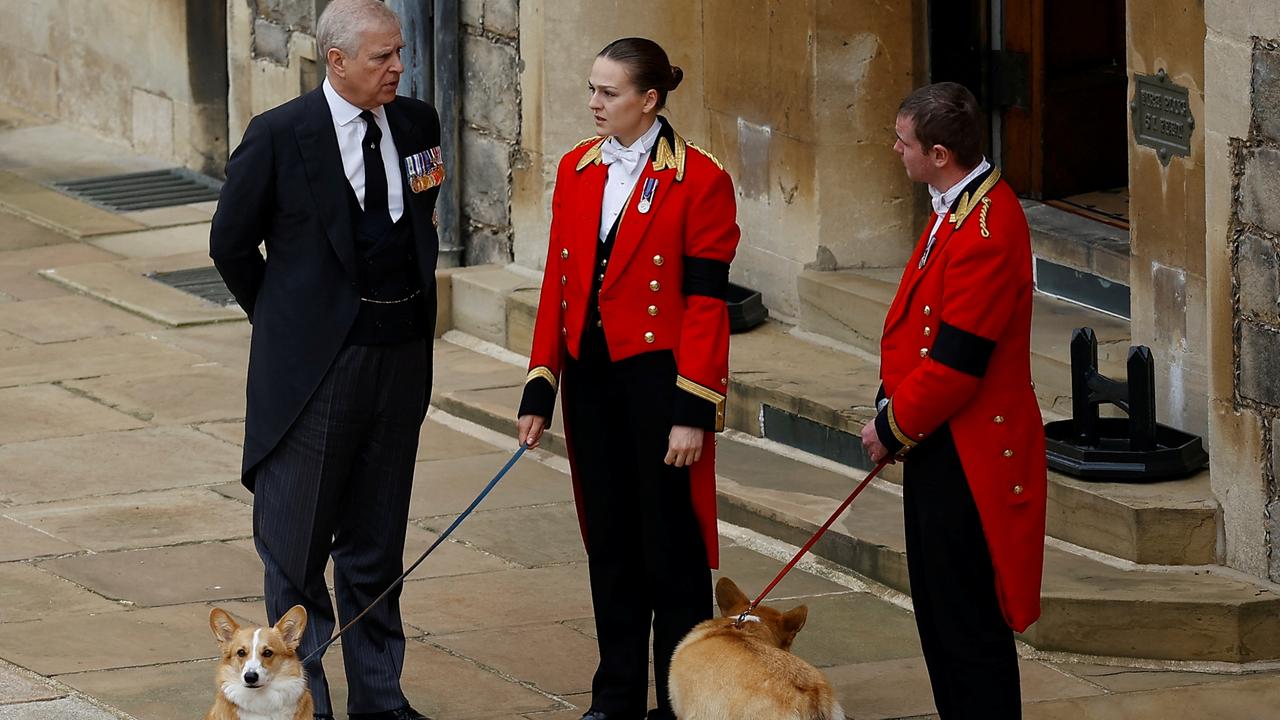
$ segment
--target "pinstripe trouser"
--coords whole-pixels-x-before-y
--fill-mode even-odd
[[[418,437],[429,396],[431,370],[428,340],[395,345],[344,347],[298,418],[273,451],[257,466],[253,516],[255,544],[265,566],[265,591],[268,619],[273,623],[296,603],[306,607],[309,620],[298,652],[305,657],[332,634],[336,621],[323,574],[332,555],[337,616],[344,624],[361,611],[400,574]],[[396,709],[407,704],[399,685],[405,647],[397,588],[341,639],[348,686],[348,712],[366,713]],[[316,713],[332,712],[324,669],[318,658],[307,667]]]

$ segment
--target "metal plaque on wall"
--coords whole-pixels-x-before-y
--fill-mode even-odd
[[[1168,166],[1173,155],[1188,156],[1191,150],[1191,136],[1195,122],[1190,110],[1188,89],[1171,82],[1164,69],[1160,69],[1155,76],[1135,74],[1135,93],[1131,104],[1133,129],[1136,144],[1156,149],[1161,163]]]

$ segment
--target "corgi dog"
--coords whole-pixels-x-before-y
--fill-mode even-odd
[[[807,620],[807,606],[800,606],[784,613],[761,604],[739,622],[739,617],[751,603],[733,581],[723,576],[716,585],[715,596],[722,616],[696,625],[677,646],[670,667],[669,693],[673,711],[682,720],[846,720],[829,683],[820,671],[789,651],[795,637]]]
[[[217,690],[213,706],[205,716],[205,720],[313,720],[313,704],[302,665],[296,651],[307,622],[307,613],[300,604],[291,608],[273,627],[242,627],[223,609],[213,608],[208,622],[221,649],[221,659],[215,678]]]

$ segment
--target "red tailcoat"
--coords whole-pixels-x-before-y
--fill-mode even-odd
[[[938,231],[934,246],[921,266],[934,215],[907,266],[885,323],[881,347],[881,376],[888,403],[875,419],[881,442],[910,463],[910,448],[948,422],[980,517],[993,563],[997,593],[1006,622],[1020,632],[1038,618],[1044,550],[1047,473],[1042,420],[1031,377],[1030,355],[1033,279],[1028,227],[1019,200],[994,170],[970,184]]]
[[[599,307],[610,358],[615,362],[646,352],[671,350],[677,364],[677,404],[693,405],[707,417],[706,429],[722,431],[728,378],[729,323],[723,290],[740,235],[732,180],[715,158],[685,141],[662,119],[663,127],[621,218],[600,293]],[[529,399],[557,389],[565,354],[578,358],[592,290],[604,185],[609,171],[599,157],[605,137],[587,139],[561,158],[554,191],[549,246],[534,333],[529,373],[521,413],[540,404]],[[692,499],[712,568],[718,566],[714,432],[707,432],[701,459],[690,468]],[[649,179],[658,182],[641,213]],[[572,466],[572,427],[566,429]],[[581,491],[575,471],[575,495]],[[550,411],[534,412],[549,419]],[[579,517],[582,521],[582,502],[579,494]]]

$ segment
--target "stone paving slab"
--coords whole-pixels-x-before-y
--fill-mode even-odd
[[[1177,687],[1186,687],[1240,679],[1243,675],[1236,673],[1181,672],[1172,670],[1155,670],[1138,668],[1096,665],[1084,663],[1044,663],[1062,672],[1075,676],[1113,692],[1134,692]]]
[[[123,606],[38,567],[24,563],[5,563],[0,566],[0,623],[20,623],[43,618],[88,615],[99,615],[124,610]]]
[[[242,447],[245,434],[245,424],[242,420],[233,422],[221,422],[205,423],[198,425],[196,429],[203,433],[235,446]],[[239,476],[239,465],[237,465],[236,475]]]
[[[238,306],[221,306],[149,278],[144,273],[148,271],[132,266],[138,263],[129,261],[97,263],[55,267],[40,271],[41,276],[71,289],[93,296],[160,323],[175,327],[244,320],[245,316]],[[201,267],[209,263],[192,264],[185,267]]]
[[[92,337],[129,334],[158,328],[157,324],[94,299],[83,296],[72,296],[0,305],[0,328],[38,343],[64,342]]]
[[[735,544],[721,537],[720,544],[720,568],[712,573],[716,582],[722,576],[727,576],[737,584],[742,591],[754,598],[776,575],[786,562],[764,556],[747,548]],[[781,606],[789,599],[836,593],[847,593],[849,588],[805,572],[791,572],[771,592],[765,603]],[[785,606],[790,607],[797,603],[792,603]]]
[[[576,562],[585,562],[587,558],[581,539],[577,514],[574,504],[565,502],[552,505],[474,512],[452,535],[461,541],[525,567],[535,567]],[[418,521],[422,526],[437,532],[443,531],[454,520],[451,515]]]
[[[122,373],[145,374],[190,367],[205,361],[199,356],[172,348],[158,341],[138,335],[123,335],[112,337],[91,338],[52,345],[37,345],[0,351],[0,387],[85,378]]]
[[[96,432],[133,429],[144,425],[136,419],[75,395],[60,387],[43,384],[20,387],[0,388],[0,445],[54,437],[72,436]],[[9,371],[0,369],[0,384]],[[5,367],[0,360],[0,368]],[[0,352],[0,357],[7,353]]]
[[[197,355],[245,375],[248,367],[248,351],[250,339],[251,327],[247,322],[231,322],[166,329],[148,333],[148,336],[168,345]]]
[[[428,417],[421,430],[417,455],[417,461],[428,461],[457,458],[499,452],[505,449],[491,444],[433,421]]]
[[[93,245],[123,257],[131,258],[168,256],[182,253],[209,252],[210,223],[206,221],[198,221],[192,224],[170,226],[125,233],[98,236],[87,240]]]
[[[1273,675],[1188,688],[1179,688],[1051,701],[1024,705],[1024,719],[1029,720],[1127,720],[1133,718],[1194,718],[1198,720],[1230,720],[1274,718],[1280,705],[1280,684]]]
[[[0,212],[0,252],[67,243],[68,237],[49,228],[33,222],[28,219],[16,214],[5,212]]]
[[[240,453],[237,448],[192,429],[176,427],[149,428],[7,444],[0,447],[0,466],[7,469],[0,477],[0,498],[15,503],[28,503],[209,484],[239,477]],[[0,400],[10,391],[0,390]],[[141,424],[115,412],[135,425]],[[82,404],[90,401],[75,398]]]
[[[785,609],[801,604],[808,605],[809,613],[805,626],[797,636],[792,650],[818,667],[880,661],[888,659],[917,656],[921,654],[912,613],[865,593],[847,593],[840,595],[829,595],[776,603],[776,608]]]
[[[122,218],[153,228],[184,225],[196,223],[207,223],[212,219],[213,211],[210,206],[217,203],[196,203],[122,213]]]
[[[126,669],[94,671],[60,676],[59,681],[127,713],[138,720],[176,720],[180,718],[191,720],[202,718],[214,702],[216,662],[212,660],[176,663]],[[207,647],[212,655],[217,652],[212,636],[207,636]]]
[[[0,720],[118,720],[121,716],[80,698],[63,698],[46,702],[12,705],[0,705]]]
[[[124,373],[98,378],[65,381],[62,385],[122,412],[158,425],[183,425],[243,418],[245,413],[245,374],[237,370],[208,365],[187,369],[163,372]]]
[[[171,162],[139,155],[129,145],[88,133],[69,124],[59,123],[26,123],[32,125],[0,133],[0,168],[33,181],[43,183],[58,180],[69,180],[153,170],[173,166]]]
[[[145,225],[93,206],[9,172],[0,171],[0,207],[77,238],[142,229]]]
[[[60,538],[99,552],[182,543],[242,538],[251,535],[251,511],[242,504],[205,489],[190,488],[66,501],[7,509],[6,515]]]
[[[208,627],[209,606],[202,604],[117,611],[103,614],[45,619],[28,622],[0,624],[0,651],[8,660],[46,676],[113,668],[135,667],[212,658],[219,652]]]
[[[472,630],[503,628],[551,622],[572,618],[587,618],[593,615],[585,563],[533,569],[522,569],[455,577],[446,582],[423,583],[420,591],[406,593],[402,601],[402,614],[405,622],[430,634],[454,633]]]
[[[409,517],[416,518],[456,515],[465,509],[510,457],[508,453],[492,453],[482,455],[417,463]],[[485,500],[482,507],[488,510],[504,508],[565,502],[572,500],[572,481],[564,474],[535,462],[522,459],[504,478]]]
[[[5,331],[0,331],[0,350],[4,350],[13,348],[29,346],[33,344],[30,340]],[[3,300],[4,303],[11,302],[8,300]]]
[[[106,262],[115,259],[115,255],[82,243],[68,242],[66,243],[4,252],[0,252],[0,290],[20,300],[32,300],[70,295],[69,290],[38,275],[38,271],[61,265],[65,266],[86,263]]]
[[[551,623],[510,629],[480,631],[431,637],[430,642],[506,674],[532,683],[542,691],[556,695],[589,692],[596,665],[597,645],[592,639],[559,624]]]
[[[0,517],[0,563],[73,553],[82,550],[79,546],[53,537],[6,517]]]
[[[0,706],[16,703],[21,703],[56,699],[64,696],[64,693],[39,679],[28,672],[9,667],[5,664],[0,664]]]
[[[204,543],[131,551],[90,554],[45,561],[38,564],[41,569],[53,573],[105,597],[146,607],[213,601],[262,595],[262,564],[256,554],[226,543]]]

